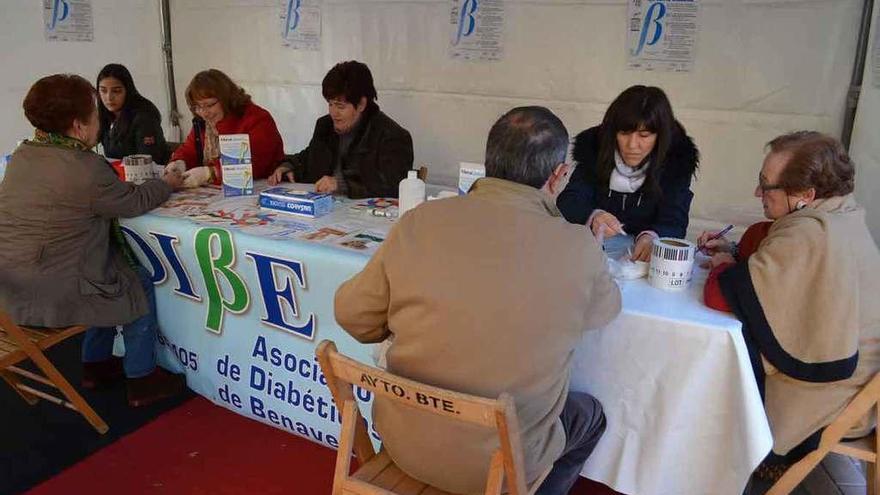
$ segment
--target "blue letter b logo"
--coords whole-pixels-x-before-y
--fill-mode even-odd
[[[286,23],[284,34],[285,37],[297,29],[300,18],[301,0],[288,0],[288,5]]]
[[[639,55],[645,46],[652,46],[658,42],[662,36],[663,26],[660,21],[665,17],[666,11],[666,5],[659,1],[652,4],[647,11],[641,31],[638,47],[634,55]],[[653,27],[653,33],[649,42],[648,40],[648,33]]]
[[[474,16],[479,7],[479,3],[478,0],[465,0],[462,5],[459,19],[456,39],[454,44],[457,45],[461,40],[464,37],[470,36],[474,31],[476,26],[476,21]]]

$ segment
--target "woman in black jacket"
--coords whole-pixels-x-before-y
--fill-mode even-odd
[[[97,86],[100,98],[99,110],[100,118],[100,139],[105,157],[120,158],[135,154],[150,154],[156,164],[166,164],[169,155],[161,124],[161,115],[155,105],[137,91],[130,73],[125,66],[118,64],[108,64],[100,72],[97,79]]]
[[[681,124],[675,119],[668,99],[662,89],[637,85],[627,89],[614,100],[606,112],[601,125],[583,131],[575,138],[573,156],[577,166],[566,188],[557,199],[557,204],[564,217],[570,222],[588,225],[596,236],[602,231],[605,237],[626,233],[636,236],[632,259],[649,261],[652,241],[656,237],[685,237],[690,206],[693,196],[690,185],[699,163],[699,152]]]
[[[318,119],[309,146],[295,155],[286,157],[269,178],[269,184],[274,185],[286,180],[304,183],[315,183],[315,191],[343,195],[355,199],[374,197],[398,197],[399,182],[405,178],[413,163],[413,145],[410,133],[382,111],[376,103],[377,94],[369,68],[361,62],[347,61],[335,65],[327,74],[322,83],[322,93],[328,105],[328,114]]]

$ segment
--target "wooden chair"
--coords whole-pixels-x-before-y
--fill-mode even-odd
[[[877,427],[869,436],[853,441],[843,441],[843,436],[867,413],[873,408],[880,415],[880,373],[877,373],[853,399],[834,421],[826,427],[822,434],[818,448],[790,467],[778,481],[767,491],[765,495],[787,495],[819,464],[828,453],[834,452],[862,460],[867,464],[867,495],[874,495],[880,483],[880,472],[877,468],[878,451],[880,451],[880,435]]]
[[[10,385],[28,404],[33,405],[41,398],[78,412],[102,435],[110,428],[46,357],[43,351],[62,341],[85,331],[87,327],[77,326],[60,329],[32,329],[16,325],[6,313],[0,311],[0,377]],[[22,378],[58,389],[62,394],[64,399],[35,388],[23,382]],[[17,364],[29,358],[43,374],[34,373],[18,367]]]
[[[495,400],[455,392],[419,383],[358,362],[338,353],[333,341],[325,340],[319,344],[316,354],[336,404],[341,409],[343,422],[335,469],[332,495],[443,495],[447,493],[409,477],[398,468],[383,449],[377,455],[369,438],[365,421],[361,415],[352,392],[352,384],[411,407],[442,416],[452,421],[462,421],[498,431],[500,446],[491,459],[485,494],[497,495],[501,493],[503,480],[507,479],[507,493],[514,495],[532,495],[549,473],[549,469],[528,488],[526,484],[519,427],[513,400],[509,394],[503,393]],[[354,474],[349,475],[352,450],[359,459],[360,467]],[[429,403],[444,405],[439,407],[414,401],[417,393],[433,399]]]

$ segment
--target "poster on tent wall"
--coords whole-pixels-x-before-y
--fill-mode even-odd
[[[282,46],[300,50],[320,51],[321,47],[322,20],[322,11],[321,0],[280,0],[281,11],[280,15],[282,30]]]
[[[627,46],[628,56],[628,68],[633,69],[655,71],[690,72],[693,65],[699,21],[699,0],[628,0]]]
[[[92,4],[91,0],[43,0],[44,37],[48,41],[83,41],[92,42],[94,30],[93,25]]]
[[[505,13],[503,0],[451,0],[450,24],[451,34],[449,54],[452,59],[474,61],[496,61],[501,60],[503,53],[503,29]]]

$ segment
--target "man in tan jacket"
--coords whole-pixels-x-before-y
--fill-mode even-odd
[[[570,361],[584,331],[604,326],[620,312],[620,291],[606,270],[605,259],[596,241],[583,226],[566,223],[555,206],[555,198],[564,188],[572,169],[565,161],[569,138],[562,122],[542,106],[512,109],[495,123],[488,137],[485,161],[487,177],[476,182],[467,196],[429,202],[405,214],[363,271],[341,286],[335,297],[336,321],[360,342],[373,343],[395,336],[387,352],[388,371],[435,386],[492,398],[506,391],[514,396],[522,432],[527,481],[532,481],[552,465],[553,469],[537,494],[567,494],[606,427],[599,401],[584,393],[569,392]],[[442,418],[376,398],[373,415],[385,448],[398,466],[417,479],[454,493],[483,493],[491,452],[498,447],[497,437],[488,430],[452,424]]]

